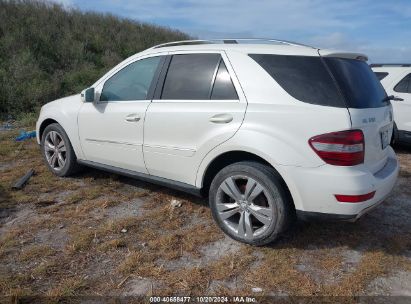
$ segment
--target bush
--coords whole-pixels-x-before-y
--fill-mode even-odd
[[[67,9],[58,4],[41,1],[8,1],[0,0],[0,118],[11,116],[16,117],[24,113],[36,111],[41,105],[50,101],[67,95],[79,93],[83,89],[90,85],[112,67],[124,59],[155,44],[171,41],[189,39],[189,36],[181,32],[167,28],[120,18],[112,15],[84,12],[71,8]]]

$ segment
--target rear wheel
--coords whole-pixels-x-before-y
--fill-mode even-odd
[[[70,141],[67,135],[62,127],[58,123],[53,123],[46,127],[43,133],[41,141],[41,148],[44,159],[48,167],[55,175],[60,176],[68,176],[78,171],[79,167],[75,154]]]
[[[221,229],[228,235],[234,239],[242,242],[254,245],[264,245],[272,242],[286,229],[292,218],[292,204],[284,182],[276,171],[271,167],[255,162],[240,162],[228,166],[220,171],[214,179],[210,187],[209,199],[213,217]]]

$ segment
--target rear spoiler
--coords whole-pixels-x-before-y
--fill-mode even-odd
[[[320,56],[325,57],[334,57],[341,58],[354,59],[364,61],[368,61],[368,59],[367,55],[360,53],[356,53],[340,51],[323,49],[319,49],[318,52]]]
[[[411,67],[411,64],[394,63],[373,63],[375,64],[370,64],[370,67]]]

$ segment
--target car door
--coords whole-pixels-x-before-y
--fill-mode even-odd
[[[398,130],[404,131],[411,132],[411,73],[406,75],[394,86],[392,94],[400,98],[392,101],[393,108],[395,120]]]
[[[150,174],[194,185],[197,171],[201,161],[208,152],[234,135],[243,121],[247,104],[233,70],[224,52],[172,52],[168,57],[161,76],[152,102],[147,109],[144,131],[144,144],[143,148],[146,165]]]
[[[119,69],[110,77],[95,87],[97,101],[83,104],[78,114],[79,135],[83,152],[87,161],[95,162],[124,169],[147,173],[142,152],[144,119],[146,110],[151,100],[164,57],[160,56],[154,56],[140,59],[127,64]]]

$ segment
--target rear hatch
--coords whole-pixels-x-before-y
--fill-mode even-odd
[[[373,173],[377,172],[386,164],[388,155],[388,147],[391,139],[393,127],[393,120],[392,107],[389,101],[386,99],[387,95],[380,82],[366,62],[367,57],[360,54],[340,53],[332,53],[320,50],[319,53],[323,58],[337,84],[340,91],[344,98],[350,114],[353,129],[359,129],[363,131],[365,142],[365,157],[364,162],[366,167]]]

